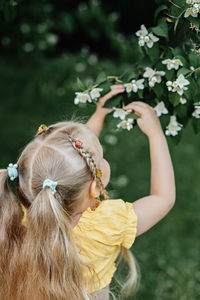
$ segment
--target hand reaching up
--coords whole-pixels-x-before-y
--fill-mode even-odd
[[[125,89],[123,85],[112,85],[111,87],[111,91],[110,91],[102,97],[98,99],[98,101],[96,111],[101,114],[106,115],[112,111],[114,109],[112,108],[103,108],[103,107],[107,100],[108,100],[114,96],[122,93],[126,90]]]
[[[141,101],[135,101],[125,106],[124,109],[131,109],[134,113],[138,115],[140,117],[137,119],[137,123],[141,130],[149,137],[152,135],[156,135],[158,133],[162,133],[162,130],[159,119],[157,116],[155,111],[154,108],[147,104]]]

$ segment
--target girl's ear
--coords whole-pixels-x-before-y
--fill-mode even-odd
[[[93,179],[91,183],[89,191],[90,195],[92,198],[96,198],[99,197],[100,193],[100,192],[95,179]]]

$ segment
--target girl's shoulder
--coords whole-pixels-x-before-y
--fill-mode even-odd
[[[88,237],[101,236],[102,242],[108,241],[110,243],[113,239],[113,243],[117,243],[127,248],[131,246],[134,240],[136,233],[137,221],[137,217],[134,211],[132,203],[126,202],[121,199],[108,199],[110,200],[96,201],[95,209],[88,208],[82,215],[79,222],[73,230],[84,232],[84,235]]]

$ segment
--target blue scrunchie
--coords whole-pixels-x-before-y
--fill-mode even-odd
[[[19,174],[18,173],[17,167],[18,168],[17,164],[14,164],[14,166],[11,162],[7,168],[8,172],[8,174],[9,176],[12,181],[16,178],[17,178]]]
[[[50,187],[53,195],[54,193],[55,195],[56,190],[57,182],[53,181],[49,179],[45,179],[43,183],[43,189],[47,187]]]

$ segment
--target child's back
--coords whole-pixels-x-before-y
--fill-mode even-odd
[[[135,236],[141,234],[151,227],[163,217],[173,205],[175,195],[173,171],[167,145],[158,121],[155,115],[147,104],[136,102],[130,105],[140,117],[138,123],[140,128],[149,136],[152,166],[150,195],[131,203],[125,202],[121,199],[110,200],[105,189],[110,177],[110,168],[108,163],[103,157],[103,151],[98,139],[92,130],[91,121],[86,125],[75,122],[62,122],[41,130],[33,140],[26,147],[19,158],[16,166],[9,165],[8,170],[0,170],[0,238],[1,257],[0,262],[0,300],[39,300],[88,300],[94,298],[92,293],[101,291],[108,293],[105,289],[109,284],[116,269],[115,262],[122,248],[126,250],[126,256],[131,268],[129,280],[125,286],[127,290],[136,283],[137,277],[134,259],[128,250],[134,242]],[[15,197],[8,185],[7,180],[8,176],[12,179],[17,178],[17,196],[25,213],[23,219]],[[101,194],[105,200],[100,202],[94,200]]]

